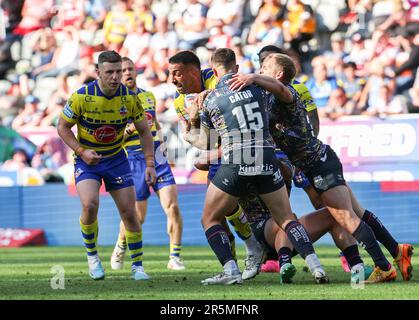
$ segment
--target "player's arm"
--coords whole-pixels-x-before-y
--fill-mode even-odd
[[[153,185],[156,181],[156,176],[154,156],[154,143],[152,135],[150,131],[146,117],[144,117],[140,120],[134,121],[133,123],[135,127],[139,134],[139,138],[141,142],[141,144],[146,162],[146,181],[148,185]]]
[[[134,96],[133,113],[132,112],[133,119],[133,123],[135,127],[138,132],[141,144],[146,161],[145,180],[148,185],[153,185],[156,181],[155,161],[154,154],[154,143],[152,135],[148,124],[147,117],[145,117],[145,113],[140,100],[137,96]]]
[[[220,147],[216,148],[218,149],[214,149],[207,151],[205,151],[201,153],[199,159],[194,163],[194,167],[199,170],[206,171],[208,171],[211,163],[217,162],[220,157],[222,152]]]
[[[102,156],[97,154],[96,151],[90,149],[86,149],[82,147],[77,139],[71,129],[76,123],[78,115],[75,111],[77,108],[77,99],[71,97],[65,106],[59,118],[57,129],[57,133],[67,146],[69,146],[75,153],[78,156],[88,165],[93,165],[98,164]]]
[[[204,126],[201,126],[200,129],[194,128],[189,129],[191,130],[186,130],[184,133],[184,139],[192,145],[199,149],[204,150],[209,150],[210,148],[210,129]]]
[[[297,91],[305,105],[309,120],[312,126],[314,135],[317,137],[319,133],[319,116],[316,104],[315,103],[308,88],[302,83],[293,84],[292,85],[296,91]]]
[[[309,118],[310,123],[312,124],[314,135],[317,137],[319,133],[319,117],[318,113],[317,108],[312,110],[307,113]]]
[[[283,83],[276,79],[272,77],[264,75],[256,74],[234,74],[229,82],[231,90],[235,90],[240,91],[245,87],[252,84],[256,84],[275,95],[280,101],[287,103],[291,103],[294,99],[291,92]]]

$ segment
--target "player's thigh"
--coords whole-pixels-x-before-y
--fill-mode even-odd
[[[166,214],[173,210],[178,211],[178,199],[177,188],[175,180],[169,164],[166,161],[165,163],[159,164],[156,168],[156,173],[157,177],[155,185],[153,186],[154,190],[158,196],[161,204]]]
[[[131,217],[135,215],[135,194],[134,187],[132,186],[131,186],[123,188],[109,191],[109,192],[114,200],[117,207],[121,215],[127,216],[131,216]]]
[[[324,203],[335,220],[347,230],[348,232],[353,233],[356,229],[359,224],[359,217],[355,213],[352,208],[352,204],[350,195],[348,190],[346,186],[337,186],[322,193],[321,197],[323,202]]]
[[[278,225],[282,228],[284,228],[285,224],[295,219],[292,213],[287,191],[284,184],[280,189],[270,193],[261,194],[259,195],[262,199],[268,208],[271,213],[273,218]]]
[[[76,185],[76,189],[78,193],[83,209],[87,209],[89,211],[93,210],[97,212],[99,204],[99,193],[101,182],[95,179],[85,179],[80,181]]]
[[[326,207],[321,209],[303,216],[298,220],[305,228],[312,242],[316,241],[325,234],[330,231],[333,227],[334,223],[336,223],[334,219]]]
[[[303,188],[309,198],[312,205],[315,209],[319,209],[323,207],[324,207],[320,195],[311,184],[308,184],[307,186]]]
[[[224,219],[225,215],[230,214],[237,207],[238,203],[238,197],[233,196],[222,190],[215,185],[211,182],[208,187],[206,195],[202,217],[202,221],[206,229],[212,225],[219,223]]]

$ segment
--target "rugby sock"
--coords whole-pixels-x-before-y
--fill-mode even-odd
[[[132,259],[132,266],[142,266],[143,245],[142,242],[142,231],[138,232],[133,232],[126,230],[126,240],[128,247],[131,259]]]
[[[233,257],[234,260],[237,261],[236,246],[235,242],[235,238],[233,234],[230,234],[229,237],[230,245]]]
[[[228,261],[233,260],[233,256],[231,251],[230,242],[227,234],[223,226],[219,224],[214,225],[205,231],[206,236],[209,244],[212,249],[216,255],[220,263],[224,266]]]
[[[182,248],[181,244],[170,243],[170,257],[180,257],[181,248]]]
[[[88,256],[93,256],[97,255],[97,248],[98,228],[98,220],[97,220],[93,223],[89,225],[85,225],[81,222],[81,218],[79,221],[83,238],[83,240],[86,250]]]
[[[120,249],[125,250],[127,249],[127,242],[124,236],[123,239],[120,234],[118,237],[118,240],[117,245],[118,245]]]
[[[393,258],[396,258],[398,254],[398,243],[384,226],[377,216],[371,212],[367,210],[365,210],[362,220],[368,224],[373,231],[377,240],[384,245],[384,246],[389,252]]]
[[[292,252],[290,248],[286,247],[282,247],[278,250],[278,255],[279,265],[280,269],[284,264],[288,263],[291,263],[291,256]]]
[[[225,216],[228,221],[233,227],[236,233],[239,237],[241,239],[246,242],[246,240],[250,238],[252,235],[252,231],[249,223],[248,222],[246,217],[241,207],[237,205],[237,208],[230,214]]]
[[[352,235],[369,254],[373,260],[376,266],[380,267],[380,269],[384,271],[388,271],[391,267],[390,263],[388,261],[384,255],[377,241],[371,228],[365,222],[361,220],[359,225]]]
[[[359,253],[358,246],[356,245],[352,245],[343,250],[342,251],[343,254],[350,268],[358,264],[363,264],[363,261]]]
[[[315,252],[313,246],[303,225],[302,225],[297,221],[292,221],[288,223],[284,230],[288,236],[294,247],[302,257],[304,259],[309,255]]]
[[[247,253],[247,255],[253,255],[257,252],[261,250],[259,243],[253,234],[249,223],[241,207],[239,205],[231,215],[225,216],[226,218],[233,227],[237,235],[244,241]]]

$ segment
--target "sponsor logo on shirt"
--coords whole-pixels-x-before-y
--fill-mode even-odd
[[[93,134],[95,138],[98,142],[104,143],[108,143],[113,141],[116,139],[117,135],[115,128],[109,125],[104,125],[94,130]]]

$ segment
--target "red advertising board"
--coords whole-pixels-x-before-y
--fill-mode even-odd
[[[15,247],[32,246],[41,246],[47,244],[44,231],[40,229],[27,229],[21,228],[17,229],[13,228],[0,228],[0,247],[7,247],[11,248]]]

